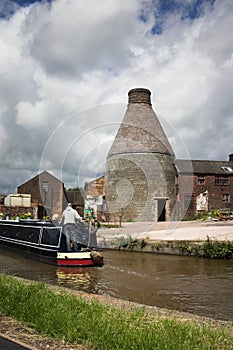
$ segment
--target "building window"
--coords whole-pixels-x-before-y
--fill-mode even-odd
[[[42,198],[43,204],[44,206],[48,205],[48,186],[49,188],[48,183],[48,181],[42,181]]]
[[[229,178],[228,176],[224,176],[216,175],[215,178],[215,185],[219,185],[223,186],[225,185],[229,185]]]
[[[225,203],[230,203],[230,194],[223,194],[222,199]]]
[[[204,185],[205,183],[205,176],[198,176],[197,179],[197,184],[200,185]]]
[[[42,186],[43,192],[48,192],[48,181],[42,181]]]

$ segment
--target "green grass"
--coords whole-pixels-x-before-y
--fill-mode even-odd
[[[120,310],[111,306],[93,301],[89,301],[62,290],[52,290],[46,284],[36,282],[28,284],[13,277],[0,274],[0,312],[21,321],[40,332],[57,339],[63,339],[68,342],[89,345],[92,349],[109,350],[137,350],[154,350],[158,349],[165,350],[194,350],[198,349],[207,350],[221,349],[222,350],[233,350],[233,336],[230,332],[221,328],[214,329],[209,326],[188,321],[180,321],[175,318],[165,318],[146,313],[144,309],[134,310]]]

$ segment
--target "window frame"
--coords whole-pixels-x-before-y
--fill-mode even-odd
[[[230,185],[230,179],[228,175],[215,175],[215,185],[218,186],[226,186]]]
[[[226,203],[230,203],[230,194],[228,193],[226,194],[225,192],[222,196],[222,201]]]
[[[206,181],[205,176],[205,175],[197,175],[197,185],[205,185],[205,179]]]

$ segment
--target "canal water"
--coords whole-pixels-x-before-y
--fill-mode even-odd
[[[105,265],[101,268],[63,268],[32,261],[4,252],[0,253],[0,272],[4,272],[32,280],[44,280],[45,282],[91,293],[106,295],[143,304],[192,313],[199,315],[225,320],[233,320],[233,260],[212,260],[200,258],[140,253],[112,251],[104,251]]]

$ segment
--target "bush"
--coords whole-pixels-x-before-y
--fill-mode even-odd
[[[210,258],[212,259],[214,258],[219,259],[233,259],[233,243],[231,242],[227,242],[211,241],[208,236],[208,240],[204,243],[203,247],[204,257]]]

